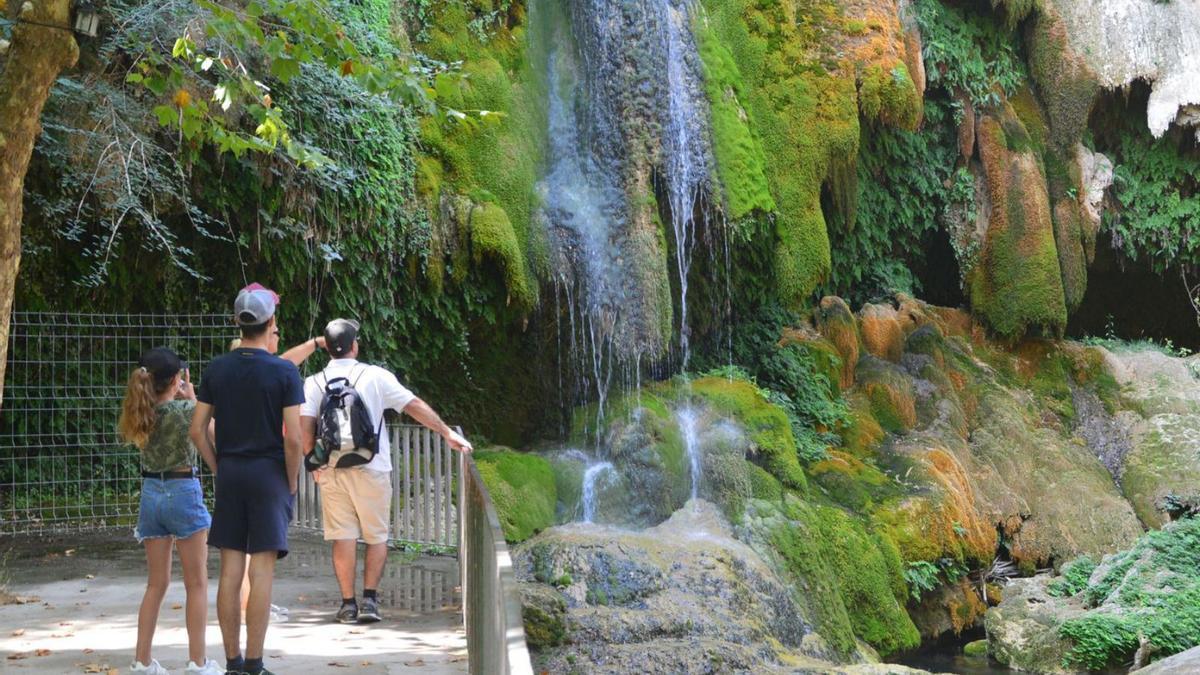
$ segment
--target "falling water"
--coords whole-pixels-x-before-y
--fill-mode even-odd
[[[596,492],[597,482],[601,475],[613,469],[613,465],[606,461],[588,466],[583,477],[582,493],[583,507],[583,521],[589,523],[593,522],[596,510]]]
[[[690,407],[685,407],[678,410],[677,416],[690,466],[691,491],[690,498],[697,499],[701,477],[701,460],[699,444],[697,438],[697,412]]]

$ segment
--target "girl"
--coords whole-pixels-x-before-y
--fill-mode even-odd
[[[205,637],[207,610],[207,532],[212,520],[205,506],[196,468],[197,452],[187,436],[196,399],[189,375],[178,356],[167,348],[155,348],[144,352],[129,379],[118,427],[119,436],[139,449],[143,481],[136,537],[145,547],[148,570],[146,591],[139,610],[137,646],[131,671],[165,675],[169,672],[149,656],[159,610],[170,580],[172,541],[179,552],[186,592],[186,620],[190,661],[184,673],[220,675],[225,671],[205,656]],[[205,459],[212,470],[215,462]]]

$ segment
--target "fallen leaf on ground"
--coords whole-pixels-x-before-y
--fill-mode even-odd
[[[43,648],[35,651],[35,656],[42,657],[47,656],[51,654],[51,650]]]
[[[115,668],[111,668],[109,669],[108,669],[105,675],[120,675],[119,669]]]
[[[178,603],[171,605],[171,609],[176,610],[182,609],[183,605]]]
[[[414,661],[408,662],[404,662],[404,665],[412,667],[422,666],[426,665],[425,664],[424,660],[419,658]]]
[[[346,668],[350,667],[348,665],[343,663],[337,662],[329,662],[327,665],[333,667]]]
[[[89,663],[84,666],[83,673],[100,673],[101,669],[100,665],[95,663]]]
[[[95,651],[91,648],[85,648],[83,651],[84,654],[90,654],[94,652]]]
[[[18,653],[13,653],[7,656],[7,660],[19,660],[28,658],[28,654],[17,652]]]
[[[17,629],[12,631],[11,635],[15,637],[17,636],[21,636],[25,634],[25,629]]]

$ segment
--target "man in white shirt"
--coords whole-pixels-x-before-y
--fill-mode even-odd
[[[349,468],[323,467],[313,474],[321,489],[324,539],[333,542],[333,563],[343,601],[335,619],[343,623],[370,623],[379,621],[377,591],[386,560],[392,490],[390,473],[392,469],[389,436],[382,424],[385,409],[403,412],[444,438],[454,450],[471,453],[472,447],[468,441],[445,424],[434,410],[400,383],[394,374],[381,367],[361,363],[357,360],[359,324],[353,320],[334,319],[325,328],[325,347],[332,358],[325,370],[306,379],[304,385],[305,400],[300,411],[305,454],[312,453],[316,440],[317,420],[326,384],[332,379],[345,377],[360,396],[379,435],[378,453],[366,464]],[[356,544],[360,537],[366,543],[362,607],[355,599]]]

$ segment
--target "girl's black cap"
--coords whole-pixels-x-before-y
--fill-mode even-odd
[[[166,380],[181,371],[183,366],[181,359],[173,350],[163,347],[156,347],[148,350],[141,355],[138,365],[151,373],[156,380]]]

